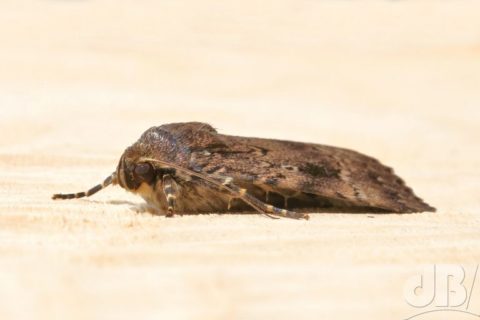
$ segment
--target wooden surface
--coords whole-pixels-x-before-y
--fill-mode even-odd
[[[1,1],[0,6],[0,297],[0,319],[403,319],[423,311],[407,304],[403,291],[406,281],[421,272],[422,265],[450,263],[464,267],[471,282],[473,268],[480,262],[480,110],[480,4],[476,1],[211,1]],[[51,193],[81,191],[96,184],[113,171],[122,151],[152,125],[188,120],[207,121],[224,133],[315,142],[352,148],[376,157],[394,168],[421,197],[439,209],[437,213],[400,215],[312,214],[310,221],[273,220],[256,214],[183,216],[168,219],[141,212],[142,200],[112,187],[89,199],[60,202],[50,200]],[[480,281],[468,309],[480,314]]]

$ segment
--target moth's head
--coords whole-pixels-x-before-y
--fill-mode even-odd
[[[137,159],[130,157],[125,152],[120,159],[116,171],[117,181],[120,186],[129,191],[135,192],[143,183],[150,185],[154,184],[156,180],[156,171],[154,165],[148,162],[139,160],[138,156]]]

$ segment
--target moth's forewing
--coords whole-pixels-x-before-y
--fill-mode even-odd
[[[265,199],[269,196],[286,198],[292,207],[310,207],[314,208],[330,206],[356,207],[378,209],[395,212],[419,212],[436,210],[416,196],[410,188],[406,186],[402,179],[395,175],[392,169],[381,164],[378,160],[351,150],[322,145],[287,141],[219,135],[209,130],[208,134],[213,135],[211,141],[216,140],[222,142],[212,146],[204,145],[193,153],[196,166],[200,167],[203,172],[233,177],[235,183],[247,189],[258,197]]]

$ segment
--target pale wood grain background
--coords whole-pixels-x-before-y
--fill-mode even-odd
[[[464,265],[469,282],[472,268],[480,262],[480,127],[480,4],[476,1],[109,1],[4,1],[0,5],[0,319],[342,319],[402,319],[421,311],[406,304],[402,289],[408,278],[420,273],[422,264],[449,263]],[[207,121],[225,133],[316,142],[352,148],[373,155],[394,168],[420,196],[439,209],[437,213],[404,215],[313,214],[311,221],[272,220],[259,215],[208,215],[167,218],[136,212],[143,201],[113,187],[87,200],[52,202],[49,195],[59,191],[80,191],[97,183],[113,170],[122,151],[151,125],[188,120]],[[480,284],[468,309],[480,314]]]

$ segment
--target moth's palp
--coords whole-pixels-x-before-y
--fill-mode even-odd
[[[68,199],[74,199],[79,198],[88,197],[92,195],[105,188],[111,184],[116,184],[117,179],[116,172],[114,172],[108,177],[103,181],[103,183],[97,185],[85,192],[81,192],[68,194],[54,194],[51,198],[55,200],[59,199],[63,200]]]

